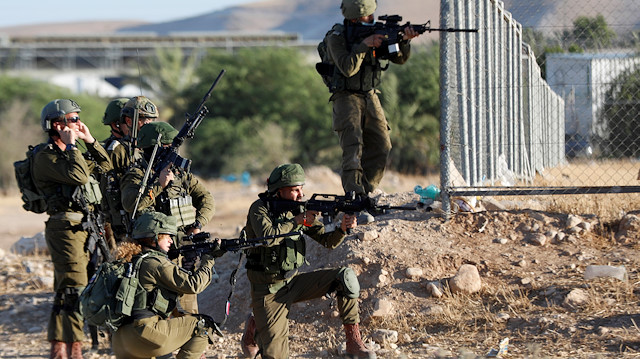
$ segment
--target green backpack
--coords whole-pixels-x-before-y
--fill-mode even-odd
[[[335,24],[326,34],[322,41],[318,44],[317,49],[321,62],[316,63],[316,70],[321,76],[325,84],[332,93],[338,90],[341,84],[337,82],[342,79],[336,73],[337,69],[328,52],[327,45],[327,38],[334,33],[341,34],[345,31],[344,25],[340,24]]]
[[[87,323],[91,325],[107,327],[115,332],[131,314],[134,307],[136,292],[138,288],[138,273],[142,260],[148,253],[135,258],[133,262],[126,262],[122,260],[103,263],[98,269],[80,296],[79,305],[80,311]]]
[[[27,155],[26,159],[14,162],[14,170],[17,183],[18,186],[22,195],[23,207],[25,210],[37,213],[44,213],[47,209],[47,203],[45,198],[41,191],[36,186],[33,179],[33,160],[35,155],[40,148],[37,146],[32,146],[30,145],[26,154]]]

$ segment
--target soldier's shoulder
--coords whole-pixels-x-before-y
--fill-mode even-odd
[[[345,27],[343,24],[337,23],[335,24],[334,24],[330,31],[329,30],[328,35],[333,36],[340,36],[344,33],[345,29]]]
[[[46,157],[58,155],[51,143],[40,143],[40,144],[33,146],[33,153],[35,158],[42,157]]]

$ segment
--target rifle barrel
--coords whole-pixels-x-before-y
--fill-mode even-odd
[[[432,32],[432,31],[447,32],[460,32],[473,33],[477,33],[478,31],[478,29],[467,29],[447,28],[428,28],[427,31]]]

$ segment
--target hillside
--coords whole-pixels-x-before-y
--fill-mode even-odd
[[[121,22],[110,21],[100,22],[74,22],[74,26],[58,26],[61,24],[41,24],[26,26],[0,27],[0,33],[12,36],[36,36],[42,34],[100,34],[114,32],[154,32],[160,34],[167,34],[171,32],[190,32],[213,31],[255,33],[270,31],[299,33],[305,41],[320,39],[327,30],[327,25],[341,21],[339,6],[339,0],[263,0],[208,13],[193,17],[158,23],[152,23],[135,21]],[[608,0],[601,3],[577,0],[504,0],[504,6],[523,27],[531,27],[549,33],[572,27],[573,21],[578,16],[594,16],[602,13],[613,30],[640,28],[640,2],[633,0]],[[439,24],[439,12],[440,0],[405,0],[399,1],[379,0],[376,15],[391,14],[399,14],[412,23],[423,23],[429,19],[434,27]],[[427,36],[432,39],[438,38],[436,33]]]
[[[123,28],[119,30],[123,32],[134,31],[151,31],[163,34],[174,31],[237,31],[247,33],[258,33],[268,31],[290,32],[299,33],[304,40],[314,40],[321,39],[328,29],[328,25],[342,21],[338,0],[267,0],[229,8],[195,17],[168,22]],[[376,15],[391,14],[399,14],[404,16],[403,21],[410,21],[414,23],[424,23],[430,19],[433,25],[439,23],[439,0],[405,0],[401,1],[379,0]]]

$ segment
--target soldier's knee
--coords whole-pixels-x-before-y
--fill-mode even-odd
[[[336,276],[336,289],[338,294],[351,299],[355,299],[359,297],[360,285],[357,277],[355,273],[351,268],[347,267],[341,268]]]

